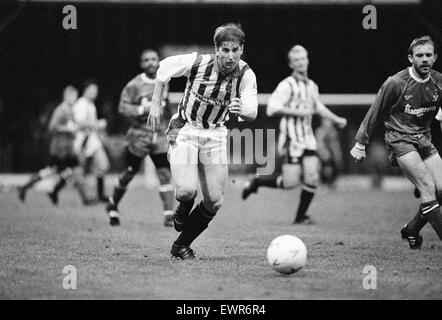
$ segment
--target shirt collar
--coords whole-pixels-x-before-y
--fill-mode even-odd
[[[148,84],[155,84],[155,79],[148,78],[145,73],[141,73],[141,78],[143,81],[144,82]]]
[[[294,79],[298,81],[302,81],[306,83],[310,80],[309,79],[307,75],[305,75],[305,76],[297,72],[293,72],[292,75]]]
[[[408,67],[409,73],[411,77],[412,78],[417,82],[422,83],[426,82],[430,79],[431,75],[429,74],[427,78],[423,79],[421,79],[415,75],[412,69],[412,67]]]

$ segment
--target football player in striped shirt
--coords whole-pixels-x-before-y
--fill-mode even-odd
[[[280,132],[278,140],[278,152],[286,158],[282,168],[282,174],[278,176],[256,176],[246,183],[241,197],[245,200],[252,193],[256,193],[260,187],[291,189],[297,187],[302,181],[302,190],[299,205],[295,216],[294,223],[313,223],[306,213],[319,184],[319,159],[317,155],[317,144],[312,127],[312,116],[316,114],[330,119],[341,128],[345,127],[347,122],[345,118],[338,117],[322,104],[319,98],[318,87],[307,75],[309,61],[307,50],[300,45],[296,45],[288,53],[289,66],[293,69],[293,74],[280,82],[268,101],[267,116],[281,116],[280,125]]]
[[[383,120],[386,129],[385,136],[386,146],[392,165],[399,166],[404,175],[416,186],[420,193],[421,204],[418,212],[414,218],[402,228],[401,233],[402,238],[408,241],[410,249],[420,249],[423,241],[420,231],[428,221],[442,241],[442,215],[440,207],[442,203],[442,161],[440,156],[431,141],[431,122],[442,105],[442,74],[432,69],[437,57],[433,40],[428,35],[413,40],[409,47],[408,56],[411,66],[390,77],[384,82],[363,121],[355,138],[356,142],[351,151],[352,156],[358,163],[366,158],[365,148],[374,131],[378,120]]]
[[[227,24],[216,28],[214,36],[215,54],[203,54],[195,53],[168,57],[160,63],[155,90],[148,120],[153,127],[157,127],[162,113],[161,100],[163,90],[172,77],[188,77],[186,88],[176,114],[171,119],[168,130],[168,139],[170,144],[169,153],[172,174],[176,189],[176,198],[179,203],[174,213],[174,228],[181,233],[171,247],[171,256],[183,259],[191,259],[195,257],[194,252],[190,247],[191,243],[207,228],[209,223],[221,208],[228,175],[227,154],[227,129],[224,124],[228,117],[234,115],[245,121],[253,121],[257,115],[257,95],[256,76],[250,67],[241,58],[244,47],[245,35],[240,26],[235,24]],[[202,201],[193,208],[198,186],[201,185]]]
[[[120,224],[118,205],[125,193],[128,185],[139,170],[142,163],[146,156],[150,156],[156,168],[156,172],[160,182],[159,192],[163,203],[164,213],[164,226],[172,226],[173,215],[174,189],[170,182],[170,166],[167,157],[168,144],[166,136],[166,129],[172,113],[168,103],[166,109],[166,115],[161,123],[159,132],[154,133],[151,127],[146,123],[148,114],[155,85],[156,74],[159,66],[159,55],[155,50],[149,49],[145,49],[142,53],[140,59],[140,65],[143,72],[138,75],[126,84],[121,94],[119,106],[119,112],[131,120],[131,126],[128,131],[126,137],[126,145],[124,153],[125,169],[118,179],[118,183],[114,188],[113,194],[108,200],[106,207],[106,211],[110,219],[110,224],[115,226]],[[166,105],[168,94],[168,90],[166,86],[162,96],[162,105]]]

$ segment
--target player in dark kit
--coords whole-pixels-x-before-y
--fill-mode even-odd
[[[159,66],[159,59],[158,54],[155,50],[147,49],[141,53],[141,66],[143,73],[139,74],[128,83],[123,90],[121,95],[119,107],[119,112],[131,120],[131,126],[128,131],[126,137],[125,160],[125,169],[119,178],[118,183],[114,188],[113,195],[109,198],[106,206],[106,210],[109,216],[111,225],[115,226],[120,224],[118,205],[126,191],[128,185],[138,171],[145,157],[149,154],[156,168],[156,172],[160,182],[159,192],[163,203],[165,220],[165,226],[172,226],[173,215],[174,191],[173,185],[170,184],[170,166],[167,157],[168,144],[165,132],[172,113],[166,106],[166,115],[161,123],[159,132],[154,132],[147,123],[147,118],[149,111],[155,85],[156,73]],[[161,102],[163,106],[167,105],[168,88],[163,93]]]
[[[411,249],[420,249],[423,241],[419,233],[426,223],[430,223],[442,241],[442,214],[439,206],[442,202],[442,160],[432,143],[430,130],[432,121],[442,104],[442,74],[432,69],[433,65],[437,58],[434,41],[429,37],[425,36],[413,40],[409,48],[408,58],[412,66],[388,78],[382,86],[361,125],[355,138],[356,143],[350,153],[357,163],[365,159],[365,147],[374,131],[377,120],[382,120],[386,126],[385,140],[388,153],[392,165],[399,165],[403,174],[419,189],[421,196],[421,204],[417,215],[401,229],[402,238],[407,240]]]
[[[47,177],[58,175],[58,180],[53,190],[48,194],[50,199],[55,205],[58,204],[58,192],[65,186],[68,179],[73,177],[74,185],[78,191],[84,205],[91,204],[92,201],[87,199],[85,191],[82,171],[77,156],[74,152],[74,146],[73,148],[75,134],[77,130],[77,126],[74,121],[72,107],[78,97],[78,92],[73,86],[68,86],[64,89],[63,96],[63,102],[53,111],[49,125],[49,130],[51,134],[50,151],[50,162],[48,166],[34,174],[27,183],[18,188],[20,201],[24,201],[28,190],[38,182]]]

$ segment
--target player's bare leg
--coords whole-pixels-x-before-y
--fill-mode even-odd
[[[224,192],[227,183],[228,171],[226,150],[213,151],[209,154],[200,154],[200,164],[198,165],[199,175],[199,179],[203,196],[203,200],[193,209],[186,222],[183,231],[175,242],[172,248],[172,254],[174,255],[173,251],[179,248],[185,248],[190,249],[193,256],[193,251],[189,246],[207,227],[222,205]],[[180,255],[175,255],[181,257]]]
[[[416,215],[401,231],[402,238],[408,241],[411,249],[420,249],[423,240],[419,233],[426,223],[427,221],[428,213],[434,214],[433,211],[439,212],[439,206],[435,196],[435,185],[431,174],[418,153],[413,151],[396,158],[403,173],[419,190],[421,194],[421,203],[419,211]]]
[[[243,200],[247,199],[251,193],[256,193],[259,187],[279,188],[288,189],[292,189],[298,186],[301,180],[302,168],[300,164],[286,164],[288,163],[282,165],[282,171],[281,175],[260,176],[256,176],[250,180],[246,182],[243,190],[242,195]]]
[[[192,146],[185,144],[179,144],[175,143],[170,147],[169,156],[172,178],[175,185],[175,196],[178,202],[178,204],[174,212],[174,226],[177,232],[181,232],[192,209],[194,204],[194,200],[197,194],[198,183],[198,150]]]
[[[164,221],[164,225],[168,227],[173,226],[173,210],[175,190],[174,186],[171,183],[171,173],[169,167],[161,167],[156,169],[157,175],[160,182],[159,191],[160,196],[163,203]]]
[[[44,179],[53,175],[57,172],[55,167],[47,167],[45,168],[40,170],[36,173],[32,175],[28,181],[23,185],[19,187],[18,188],[18,192],[20,201],[24,202],[26,198],[26,194],[28,190],[32,188],[35,184],[43,179]]]
[[[313,222],[309,216],[306,213],[314,196],[314,195],[319,184],[319,170],[320,162],[318,156],[305,156],[302,158],[303,176],[303,185],[300,197],[300,200],[294,222],[295,224],[300,223],[312,224]]]
[[[78,166],[74,168],[73,167],[71,177],[73,181],[73,184],[79,195],[82,202],[85,206],[94,204],[96,202],[92,199],[89,199],[86,193],[85,182],[84,170],[82,166]]]
[[[424,160],[424,163],[431,175],[435,184],[436,190],[436,199],[440,206],[442,202],[442,160],[439,154],[435,152],[435,154]],[[427,219],[430,223],[442,241],[442,214],[439,210],[432,213],[427,214]]]
[[[59,173],[59,178],[52,191],[47,194],[54,205],[58,205],[58,195],[61,190],[65,187],[67,180],[71,178],[74,171],[70,168],[66,168]]]
[[[120,214],[118,208],[118,206],[125,193],[126,193],[127,187],[134,177],[139,170],[144,157],[140,157],[133,154],[127,149],[125,151],[125,168],[119,177],[117,185],[114,188],[112,196],[108,198],[107,203],[105,209],[109,217],[111,226],[116,226],[120,225]]]
[[[105,202],[109,199],[105,194],[105,175],[109,168],[110,164],[106,153],[103,147],[98,149],[95,153],[93,157],[93,166],[95,169],[97,185],[97,197],[98,201]]]

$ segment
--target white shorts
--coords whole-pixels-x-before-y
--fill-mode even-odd
[[[169,160],[171,165],[178,164],[227,164],[227,136],[228,132],[226,127],[224,125],[211,129],[198,128],[187,122],[180,128],[174,128],[173,138],[169,137],[170,146],[169,149]]]
[[[301,158],[305,155],[316,155],[317,145],[316,138],[312,135],[306,136],[303,141],[296,141],[281,133],[278,140],[278,151],[280,155],[288,157],[288,163],[298,163]]]

